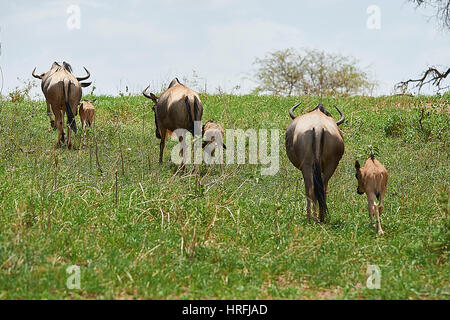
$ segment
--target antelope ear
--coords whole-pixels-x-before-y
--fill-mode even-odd
[[[359,161],[356,160],[355,165],[355,169],[358,170],[360,169],[360,165]]]
[[[90,86],[92,82],[88,82],[90,83],[80,83],[81,87],[86,87]]]

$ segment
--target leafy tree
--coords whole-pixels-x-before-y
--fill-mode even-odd
[[[305,59],[300,56],[292,48],[268,53],[264,59],[256,58],[254,64],[258,66],[258,69],[255,76],[260,85],[255,90],[256,93],[264,92],[266,91],[276,95],[285,95],[289,96],[297,92],[304,75],[304,71],[303,64]]]
[[[363,93],[374,89],[375,82],[370,81],[367,73],[358,67],[358,61],[352,57],[348,57],[337,54],[331,54],[316,50],[307,49],[300,51],[290,48],[288,49],[270,52],[263,58],[256,58],[254,63],[257,67],[254,75],[256,80],[259,84],[255,90],[256,93],[268,93],[287,96],[308,94],[313,95],[351,95]]]

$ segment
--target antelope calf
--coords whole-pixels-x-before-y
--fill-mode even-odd
[[[96,100],[91,101],[87,100],[83,100],[80,104],[79,111],[80,118],[82,125],[82,129],[84,130],[87,126],[91,126],[94,120],[95,110],[93,104]]]
[[[223,141],[224,139],[224,130],[221,125],[220,125],[210,120],[203,125],[202,130],[202,135],[203,139],[202,147],[211,158],[207,160],[205,159],[206,163],[212,164],[213,163],[219,163],[221,172],[223,172],[223,149],[226,149],[226,146]],[[215,154],[217,149],[218,153],[216,158]]]
[[[373,217],[375,214],[377,221],[377,226],[378,234],[382,235],[384,232],[382,229],[380,221],[380,215],[382,214],[383,204],[383,200],[386,190],[388,175],[386,168],[377,160],[373,154],[366,161],[364,166],[362,168],[357,160],[355,163],[356,175],[358,182],[357,193],[361,195],[366,193],[368,201],[368,207],[371,224],[373,224]],[[377,198],[379,202],[377,206],[375,198]]]
[[[222,145],[225,150],[227,148],[223,142],[224,138],[224,130],[222,126],[210,120],[209,120],[203,125],[202,130],[202,136],[207,139],[203,141],[202,145],[203,149],[209,145],[214,145],[214,149],[211,154],[212,154],[212,156],[214,151],[217,146]]]

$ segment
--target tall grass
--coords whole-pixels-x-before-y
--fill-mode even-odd
[[[155,137],[154,119],[149,99],[123,95],[119,97],[98,96],[96,106],[96,123],[89,133],[78,133],[74,140],[75,151],[54,147],[58,133],[50,129],[45,102],[19,99],[14,102],[1,102],[0,117],[0,298],[69,298],[144,298],[159,299],[186,298],[275,299],[334,298],[355,299],[448,299],[449,285],[448,245],[449,241],[449,96],[415,97],[392,96],[375,98],[366,97],[324,98],[320,101],[333,113],[332,105],[337,104],[348,117],[342,129],[345,140],[345,153],[330,183],[328,201],[330,220],[325,225],[306,221],[306,203],[301,173],[288,162],[284,147],[284,132],[289,123],[288,108],[298,101],[304,102],[297,112],[306,112],[319,102],[319,97],[286,98],[267,96],[200,95],[205,107],[203,121],[213,119],[227,128],[280,129],[280,171],[274,176],[261,176],[260,165],[228,165],[222,174],[219,168],[203,165],[198,173],[190,167],[182,174],[168,157],[175,142],[167,143],[163,165],[158,165],[159,142]],[[389,170],[388,190],[381,222],[386,235],[378,236],[370,225],[365,196],[356,195],[354,160],[365,160],[371,150],[376,150],[378,158]],[[366,288],[367,265],[379,265],[381,272],[381,289],[373,290]],[[68,290],[66,267],[76,264],[81,268],[81,289]]]

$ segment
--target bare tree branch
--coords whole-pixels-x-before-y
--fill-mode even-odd
[[[450,72],[450,67],[444,72],[439,71],[434,67],[429,67],[423,74],[421,78],[417,79],[410,79],[406,81],[399,82],[394,88],[399,89],[403,92],[407,92],[409,85],[415,83],[414,88],[417,88],[419,92],[424,85],[431,83],[433,86],[437,87],[438,91],[448,88],[448,86],[444,87],[441,87],[441,82],[449,76]]]
[[[450,29],[450,0],[409,0],[414,3],[419,7],[425,7],[429,6],[434,8],[436,12],[435,16],[444,29]]]
[[[422,77],[417,79],[412,79],[405,81],[400,82],[395,85],[395,90],[400,89],[404,94],[408,89],[409,85],[414,84],[412,88],[417,88],[419,93],[424,85],[429,84],[436,87],[438,92],[442,90],[450,88],[450,84],[449,86],[442,87],[443,80],[447,78],[450,73],[450,67],[444,72],[439,71],[436,67],[429,67],[422,75]],[[435,11],[435,17],[440,25],[445,30],[450,30],[450,0],[408,0],[416,5],[416,7],[432,7]]]

